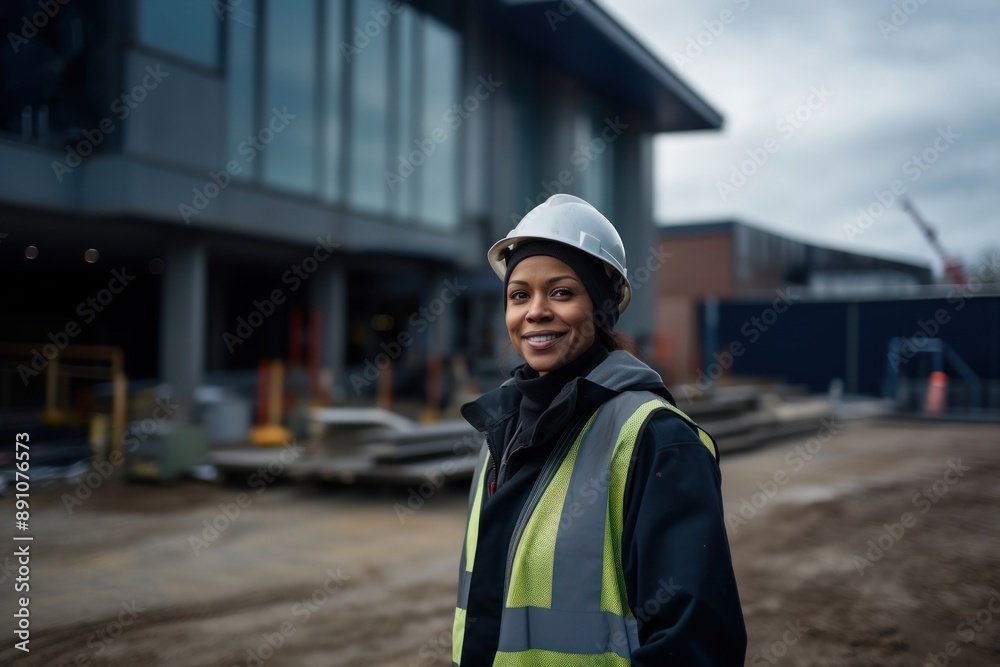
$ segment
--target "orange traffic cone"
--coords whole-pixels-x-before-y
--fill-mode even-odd
[[[925,414],[936,415],[942,414],[945,407],[948,382],[948,377],[943,371],[935,371],[930,374],[924,409]]]

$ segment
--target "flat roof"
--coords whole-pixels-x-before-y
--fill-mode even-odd
[[[625,28],[591,0],[497,0],[500,15],[511,33],[548,55],[553,61],[589,86],[611,98],[625,101],[649,121],[654,132],[674,132],[698,130],[719,130],[723,124],[723,117]]]
[[[672,223],[657,223],[655,227],[657,236],[661,238],[692,237],[700,236],[732,234],[739,228],[781,239],[812,249],[839,253],[922,270],[933,270],[929,263],[921,263],[914,259],[901,257],[895,257],[858,251],[833,245],[824,245],[817,242],[803,240],[750,223],[735,219],[724,219],[722,220],[708,220],[700,222]]]

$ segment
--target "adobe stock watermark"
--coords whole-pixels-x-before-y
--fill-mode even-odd
[[[254,134],[249,135],[238,145],[237,150],[242,159],[232,159],[227,162],[224,169],[208,172],[209,179],[201,186],[192,188],[193,195],[190,203],[182,202],[178,204],[178,210],[185,224],[190,224],[192,218],[198,215],[231,184],[233,176],[241,174],[244,167],[252,163],[281,132],[288,127],[297,116],[288,112],[287,106],[279,110],[275,107],[268,122]]]
[[[214,9],[219,20],[222,21],[229,15],[231,20],[252,28],[255,27],[254,18],[256,10],[255,5],[257,0],[213,0]],[[240,12],[235,11],[245,4],[248,5]]]
[[[98,658],[129,628],[136,622],[140,613],[146,611],[146,608],[139,607],[134,597],[130,602],[121,602],[122,609],[114,620],[110,621],[106,626],[97,630],[88,637],[85,643],[94,658]],[[80,652],[72,662],[79,667],[87,667],[90,663],[90,659],[85,652]]]
[[[782,635],[781,639],[775,641],[765,648],[753,655],[751,662],[751,667],[763,667],[776,664],[788,653],[788,648],[798,643],[811,628],[802,623],[798,618],[794,622],[788,621],[785,625],[786,629]]]
[[[116,131],[119,122],[123,121],[171,74],[161,70],[161,64],[147,65],[145,69],[146,74],[139,83],[113,100],[108,107],[115,117],[107,116],[101,119],[95,128],[82,130],[82,140],[65,145],[66,153],[62,161],[52,161],[51,166],[57,179],[61,184],[65,175],[72,173],[89,156],[101,145],[106,137]]]
[[[586,3],[589,0],[562,0],[555,10],[546,10],[544,16],[548,23],[551,30],[555,32],[561,23],[569,19],[577,10],[579,5]]]
[[[252,505],[254,498],[246,492],[239,492],[231,503],[219,503],[219,512],[209,519],[202,520],[203,529],[200,534],[189,534],[188,543],[196,557],[213,543],[230,527],[238,520],[244,510]],[[297,459],[306,448],[293,442],[285,445],[282,451],[278,454],[265,466],[261,466],[247,478],[247,485],[255,489],[255,494],[260,495],[283,473],[286,467]]]
[[[442,659],[452,656],[453,640],[453,629],[449,628],[436,634],[422,644],[417,652],[418,662],[408,662],[406,667],[428,667],[432,665],[442,664]],[[478,619],[469,617],[466,620],[466,628],[476,623]]]
[[[722,35],[725,31],[727,26],[732,25],[739,16],[731,9],[722,9],[717,18],[703,20],[702,25],[704,29],[688,37],[686,46],[683,52],[675,52],[671,54],[674,64],[682,71],[703,55]],[[751,5],[751,0],[730,0],[732,4],[736,5],[740,11],[744,11]]]
[[[256,299],[252,302],[253,307],[246,316],[238,316],[233,334],[226,330],[222,335],[222,339],[231,354],[238,346],[246,342],[288,298],[284,288],[275,288],[260,300]],[[326,238],[316,237],[317,243],[311,255],[306,256],[300,263],[294,264],[281,275],[282,284],[290,286],[288,292],[294,293],[319,269],[320,265],[329,259],[341,244],[332,242],[330,234]]]
[[[656,591],[634,609],[634,613],[637,623],[637,629],[641,630],[643,625],[659,614],[662,609],[683,590],[682,586],[674,583],[672,576],[668,582],[661,577],[658,581],[658,587]],[[619,630],[612,633],[607,642],[601,641],[594,644],[595,648],[602,652],[620,653],[621,649],[629,647],[629,639],[624,631]]]
[[[856,243],[856,238],[866,231],[901,197],[906,194],[909,186],[901,179],[894,179],[885,190],[877,190],[873,193],[874,199],[867,206],[858,208],[856,221],[845,223],[842,228],[848,240],[852,243]],[[909,177],[909,183],[916,183],[955,143],[962,135],[955,132],[950,126],[937,128],[937,134],[930,144],[919,153],[913,155],[902,163],[901,168],[902,174]]]
[[[388,343],[380,343],[379,347],[382,351],[373,359],[366,359],[362,373],[351,373],[350,382],[356,394],[360,395],[362,390],[370,386],[392,362],[399,359],[405,350],[416,342],[411,330],[422,335],[469,286],[460,283],[457,277],[452,280],[445,280],[438,296],[409,316],[407,329],[400,331],[395,340]]]
[[[814,86],[810,87],[810,92],[803,103],[777,120],[774,128],[780,135],[780,139],[771,136],[763,141],[762,146],[745,150],[748,158],[737,164],[732,165],[728,181],[717,180],[716,187],[722,202],[727,202],[729,198],[746,185],[753,176],[769,162],[770,158],[781,150],[783,142],[787,142],[807,123],[813,118],[815,113],[822,109],[834,94],[823,84],[818,87]]]
[[[345,60],[349,63],[375,40],[379,37],[386,28],[391,24],[392,18],[402,12],[405,5],[401,0],[389,0],[384,9],[370,11],[371,20],[354,27],[352,33],[352,39],[350,44],[342,41],[339,46],[341,52]]]
[[[297,626],[301,626],[308,622],[313,615],[328,603],[329,599],[343,589],[352,577],[341,572],[341,567],[337,566],[335,571],[328,568],[325,572],[326,576],[322,583],[310,594],[303,597],[291,607],[291,611],[295,622],[288,620],[282,622],[275,632],[260,634],[263,639],[257,646],[247,649],[247,657],[243,664],[247,667],[260,667],[277,653],[298,630]]]
[[[80,479],[72,494],[64,492],[60,498],[68,514],[72,515],[75,507],[81,506],[88,499],[125,463],[126,459],[119,449],[111,450],[107,460],[92,463],[92,471]],[[122,449],[127,449],[128,453],[133,453],[139,445],[147,440],[149,436],[159,431],[161,425],[177,414],[181,406],[167,398],[157,397],[150,418],[133,422],[121,435]]]
[[[628,277],[633,294],[639,292],[666,263],[666,260],[673,257],[673,253],[664,250],[664,246],[662,243],[654,247],[652,245],[648,250],[646,259],[642,265],[632,271]]]
[[[603,127],[599,135],[592,138],[588,144],[578,146],[570,156],[570,160],[573,170],[567,169],[560,171],[555,180],[541,182],[541,190],[536,194],[535,198],[525,197],[525,207],[520,216],[513,212],[510,217],[512,222],[515,226],[519,223],[521,218],[534,208],[547,200],[549,196],[565,192],[565,189],[574,183],[579,175],[585,172],[595,160],[599,159],[618,138],[629,128],[629,124],[622,122],[619,115],[614,118],[605,117]]]
[[[699,369],[695,383],[686,383],[683,388],[685,400],[689,402],[708,391],[714,386],[714,382],[733,367],[735,360],[745,354],[747,348],[742,341],[732,341],[726,351],[713,353],[714,361],[705,369]],[[752,345],[778,321],[780,315],[784,314],[798,300],[802,298],[802,293],[795,294],[792,287],[776,290],[776,297],[770,306],[743,323],[739,331],[747,340],[748,344]]]
[[[407,490],[407,500],[405,505],[398,502],[393,505],[394,511],[401,525],[405,525],[407,519],[425,506],[426,502],[430,500],[444,485],[448,476],[457,471],[460,464],[467,463],[471,460],[477,460],[484,445],[474,435],[465,436],[452,446],[452,455],[462,457],[458,460],[452,458],[445,460],[441,465],[439,473],[429,472],[425,474],[425,479],[418,486],[410,486]]]
[[[493,74],[477,77],[478,84],[472,93],[443,113],[444,127],[438,127],[431,131],[428,136],[413,141],[415,148],[405,155],[399,154],[396,172],[384,171],[384,179],[390,191],[395,192],[396,187],[403,183],[437,151],[437,147],[447,141],[453,132],[457,131],[468,118],[479,109],[482,103],[488,100],[498,88],[502,86],[503,82],[494,80]]]
[[[890,349],[887,355],[887,359],[894,370],[899,370],[900,366],[905,365],[920,352],[938,335],[942,328],[952,320],[952,313],[943,308],[938,308],[933,315],[925,320],[918,320],[915,330],[909,337],[903,339],[899,348]],[[975,274],[964,283],[951,288],[946,301],[954,312],[962,311],[969,296],[979,293],[985,284],[991,282],[1000,272],[1000,256],[995,254],[982,260],[977,266]]]
[[[910,19],[914,15],[926,4],[927,0],[903,0],[903,2],[892,5],[892,10],[887,19],[883,18],[878,19],[876,25],[884,41],[888,41],[892,34],[899,31]]]
[[[803,444],[796,445],[785,454],[784,462],[792,468],[789,473],[783,468],[777,468],[770,478],[756,483],[759,491],[752,493],[749,498],[741,496],[738,512],[727,512],[725,519],[727,527],[732,530],[734,535],[738,533],[739,528],[746,526],[789,482],[809,462],[819,454],[825,444],[829,443],[844,427],[844,423],[838,423],[836,416],[820,418],[820,427],[815,435]]]
[[[995,615],[1000,615],[1000,592],[995,588],[990,589],[991,596],[984,607],[979,609],[976,613],[967,617],[956,626],[955,632],[965,644],[971,643],[978,633],[982,632],[993,620]],[[928,652],[928,660],[923,667],[948,667],[951,658],[958,656],[962,648],[954,641],[947,641],[941,652]]]
[[[881,533],[867,542],[868,550],[862,555],[853,555],[852,562],[858,571],[859,575],[864,576],[865,570],[872,567],[900,542],[908,530],[916,526],[921,515],[925,515],[930,509],[940,502],[971,468],[963,466],[960,459],[947,461],[947,467],[941,477],[919,491],[911,499],[912,506],[920,511],[918,516],[908,511],[901,514],[897,522],[883,524]]]
[[[33,14],[23,16],[19,32],[8,32],[7,38],[15,54],[44,28],[58,15],[63,6],[67,5],[72,0],[40,0],[36,3],[40,10]]]
[[[32,348],[30,362],[17,365],[17,371],[24,385],[28,387],[29,381],[46,370],[50,362],[55,361],[75,337],[81,333],[82,329],[76,319],[70,319],[60,330],[46,334],[50,342],[43,345],[40,350]],[[85,325],[92,323],[136,277],[128,273],[127,267],[123,266],[120,270],[112,270],[111,277],[106,286],[80,302],[75,309]]]

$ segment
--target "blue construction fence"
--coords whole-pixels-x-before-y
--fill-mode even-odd
[[[927,378],[940,362],[931,351],[943,341],[982,382],[989,384],[1000,380],[1000,295],[980,296],[953,291],[940,297],[887,300],[810,300],[794,287],[789,291],[779,290],[767,300],[703,302],[698,306],[703,373],[714,380],[722,373],[737,377],[769,378],[804,387],[813,392],[826,392],[834,378],[842,379],[847,393],[875,396],[885,396],[892,372],[902,381]],[[890,354],[891,340],[903,339],[897,353]],[[951,377],[960,374],[945,361],[944,371]]]

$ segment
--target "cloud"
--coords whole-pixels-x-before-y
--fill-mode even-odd
[[[737,217],[746,218],[780,233],[842,248],[848,242],[842,228],[873,200],[876,192],[903,178],[907,191],[927,218],[934,222],[947,249],[967,259],[1000,236],[995,232],[1000,209],[1000,125],[995,121],[1000,97],[995,71],[1000,67],[1000,14],[989,5],[968,0],[910,0],[911,15],[902,12],[902,2],[874,2],[860,0],[840,3],[677,0],[670,3],[621,0],[602,4],[689,84],[725,115],[726,127],[721,133],[668,134],[656,138],[656,216],[660,221]],[[899,206],[893,207],[850,247],[858,252],[897,255],[901,253],[941,268],[927,242]],[[724,202],[718,188],[769,136],[780,141],[780,150]],[[904,173],[905,162],[932,146],[940,128],[962,135],[916,180]],[[786,139],[775,125],[807,100],[811,87],[824,86],[834,94]],[[717,21],[723,9],[731,12],[731,22],[719,33]]]

